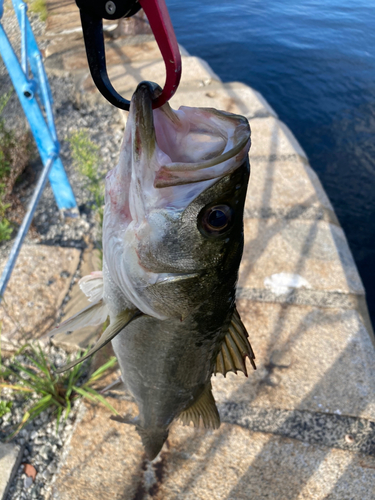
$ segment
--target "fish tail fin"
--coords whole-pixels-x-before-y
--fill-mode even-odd
[[[146,429],[138,425],[137,424],[136,429],[140,436],[147,456],[149,460],[153,460],[158,455],[161,450],[163,445],[168,437],[168,430],[164,428],[158,427],[148,428]]]

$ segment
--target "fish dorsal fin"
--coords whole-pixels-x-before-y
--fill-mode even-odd
[[[256,369],[255,361],[255,356],[249,341],[246,328],[242,322],[236,308],[235,307],[232,317],[228,332],[225,337],[220,351],[218,355],[214,369],[214,374],[221,373],[225,377],[228,372],[232,371],[237,374],[238,370],[243,372],[248,377],[245,361],[247,355],[254,369]]]
[[[199,427],[201,421],[205,429],[209,428],[218,429],[220,425],[220,419],[219,415],[212,392],[211,384],[209,383],[206,387],[203,392],[195,403],[181,413],[179,417],[183,424],[184,425],[188,425],[193,422],[194,427]]]
[[[61,373],[69,369],[82,362],[103,347],[108,343],[122,330],[132,321],[139,316],[144,315],[139,310],[133,311],[126,310],[116,316],[114,320],[109,325],[93,348],[88,351],[85,355],[78,359],[56,370],[57,373]]]

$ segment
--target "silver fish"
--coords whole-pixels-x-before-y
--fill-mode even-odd
[[[250,127],[245,118],[213,109],[182,107],[176,112],[167,104],[156,110],[152,110],[153,85],[143,81],[133,95],[118,165],[107,175],[103,235],[103,270],[83,278],[79,284],[93,304],[59,326],[53,333],[74,330],[83,326],[99,324],[110,318],[110,324],[87,357],[111,340],[127,390],[133,395],[139,410],[136,426],[149,459],[155,458],[166,440],[171,423],[178,418],[185,424],[202,425],[207,428],[219,428],[220,420],[211,389],[212,373],[246,372],[245,357],[249,358],[254,367],[254,355],[248,340],[248,335],[235,306],[236,283],[243,250],[243,213],[249,174]]]

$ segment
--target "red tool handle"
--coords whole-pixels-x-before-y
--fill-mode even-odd
[[[178,45],[172,24],[165,1],[166,0],[139,0],[140,3],[147,17],[156,40],[164,60],[166,69],[166,80],[161,95],[153,101],[153,110],[163,105],[173,96],[177,89],[181,78],[181,58]]]

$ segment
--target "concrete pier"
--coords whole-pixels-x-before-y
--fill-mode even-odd
[[[245,211],[245,247],[238,288],[238,309],[247,328],[259,368],[255,372],[248,365],[249,377],[231,374],[213,377],[213,391],[223,423],[218,431],[197,430],[175,423],[160,456],[151,464],[146,461],[140,439],[134,428],[110,420],[107,409],[84,404],[70,444],[70,449],[53,486],[51,497],[60,500],[80,499],[251,500],[318,500],[373,499],[375,479],[375,361],[372,329],[367,312],[364,289],[342,228],[316,174],[311,168],[305,153],[292,133],[258,92],[239,82],[222,83],[206,62],[183,51],[183,81],[171,104],[174,108],[184,105],[213,107],[247,116],[252,130],[251,175]],[[75,76],[78,101],[94,103],[102,100],[91,81],[79,43],[79,21],[73,1],[69,13],[69,34],[53,17],[67,12],[68,6],[47,1],[50,11],[50,37],[59,41],[51,45],[46,67],[55,72],[68,71]],[[150,34],[127,41],[110,41],[109,74],[116,89],[129,98],[137,83],[143,79],[164,82],[164,66]],[[123,397],[111,397],[110,401],[120,413],[136,415],[135,404]],[[70,348],[90,342],[86,330],[84,337],[69,336]]]

